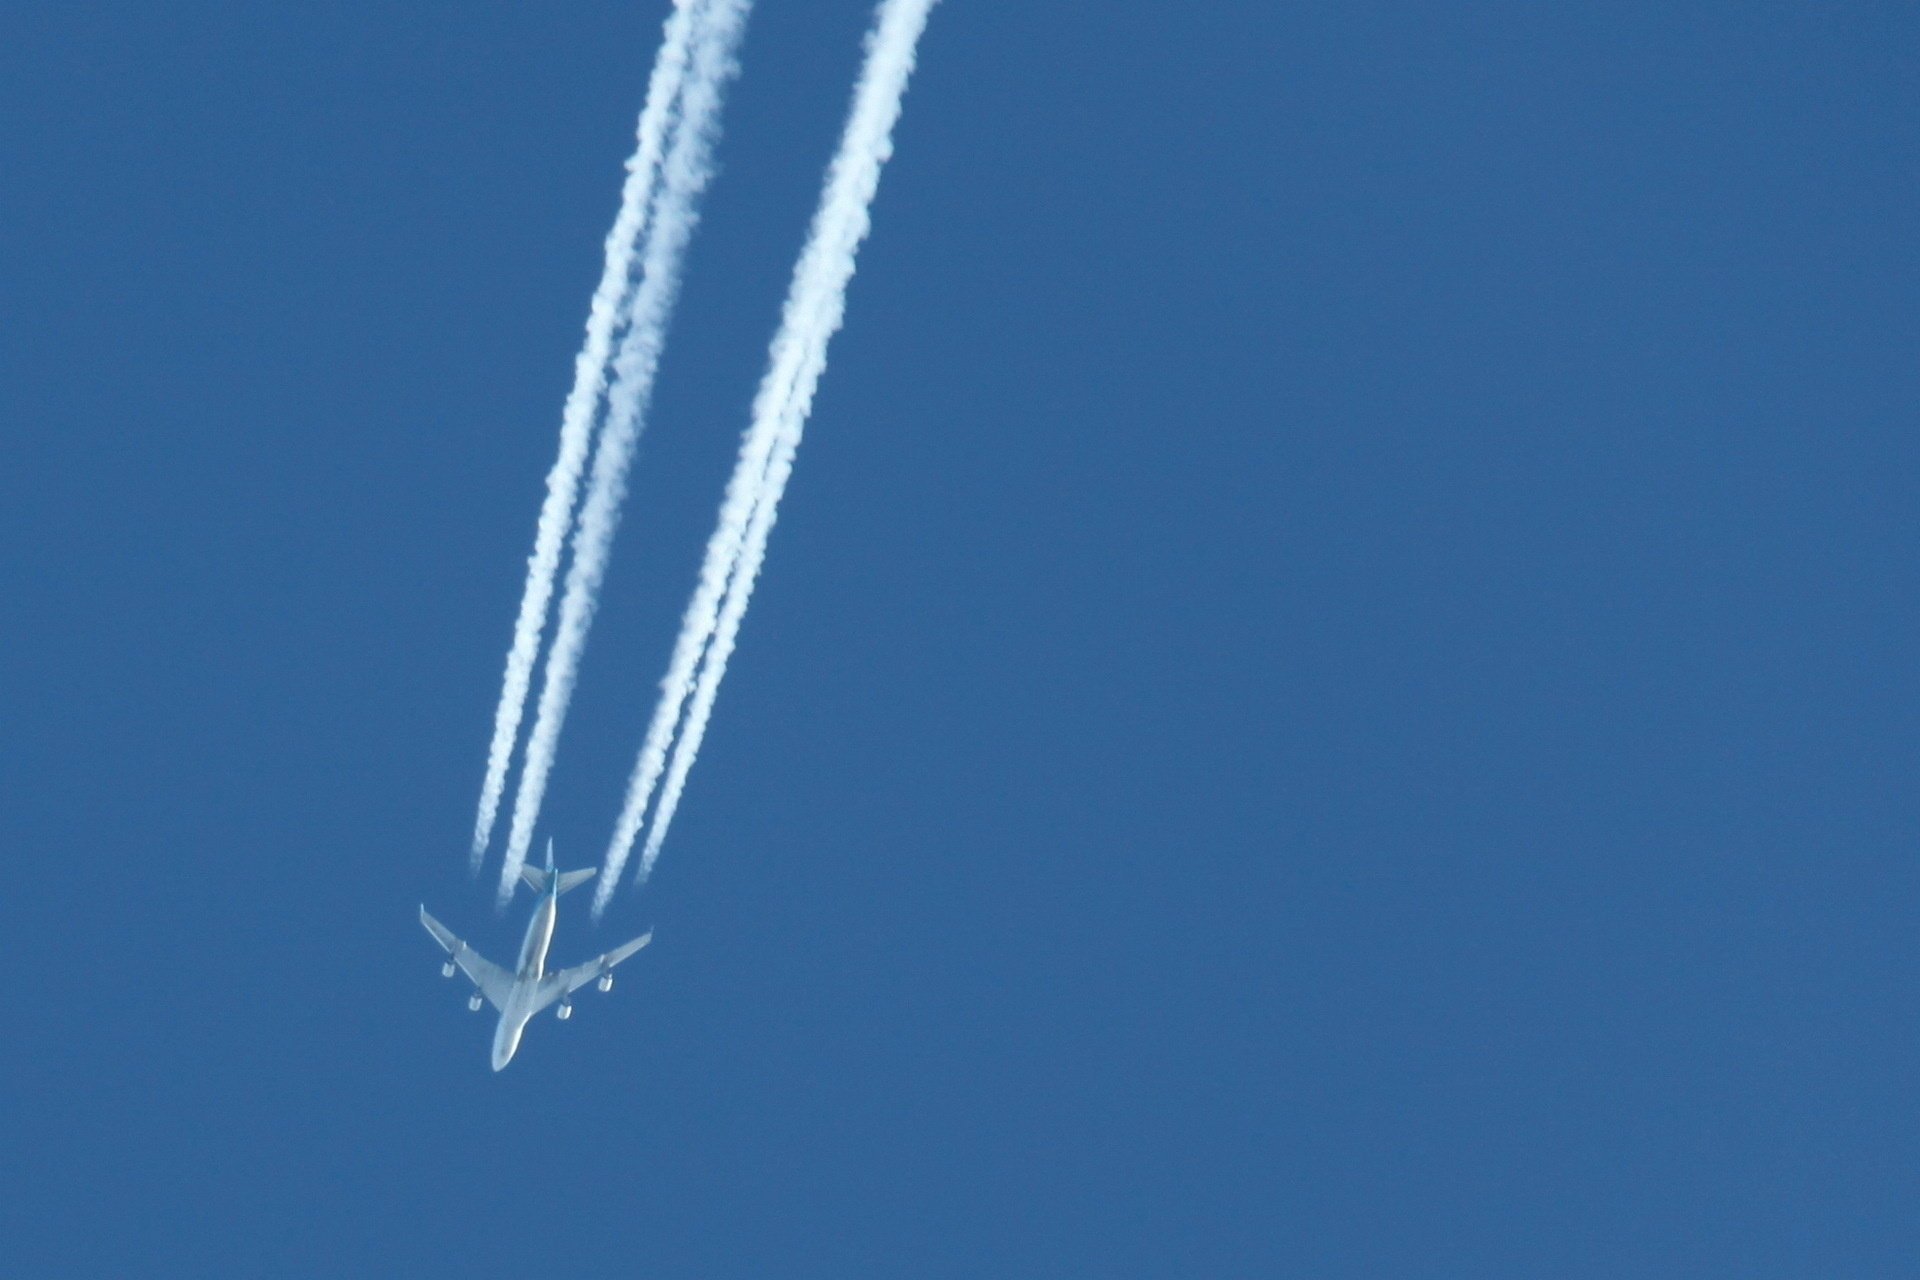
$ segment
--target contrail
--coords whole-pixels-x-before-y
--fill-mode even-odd
[[[550,604],[564,539],[573,512],[618,317],[629,290],[637,243],[646,225],[662,159],[663,144],[679,105],[688,67],[691,36],[706,0],[678,0],[664,26],[663,41],[654,65],[616,220],[606,239],[603,274],[591,302],[584,343],[576,358],[574,381],[564,406],[558,456],[549,474],[528,573],[508,655],[472,843],[471,866],[477,874],[490,840]]]
[[[735,52],[752,0],[708,0],[694,9],[690,65],[682,90],[677,126],[664,159],[641,257],[642,275],[626,317],[628,328],[613,364],[615,379],[607,395],[607,417],[595,447],[588,490],[572,538],[572,556],[553,641],[548,656],[534,728],[529,736],[498,893],[502,905],[511,897],[532,836],[621,513],[627,473],[644,421],[669,317],[677,297],[685,248],[698,220],[696,201],[712,177],[712,154],[725,87],[737,69]]]
[[[604,912],[638,831],[670,743],[675,749],[638,873],[645,879],[658,855],[701,741],[755,583],[826,357],[827,343],[843,322],[846,288],[854,272],[857,250],[870,228],[869,210],[886,159],[920,36],[935,0],[884,0],[868,38],[865,62],[838,152],[829,169],[819,208],[796,267],[753,414],[662,689],[607,856],[594,904],[595,918]],[[692,700],[677,743],[673,734],[691,690]]]

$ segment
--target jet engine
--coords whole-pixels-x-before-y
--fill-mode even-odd
[[[572,1013],[572,1007],[570,1003],[561,1003],[558,1008],[556,1016],[561,1020],[566,1020],[570,1018]]]
[[[483,1005],[483,998],[478,992],[468,998],[467,1005],[470,1011],[479,1012]]]
[[[451,960],[447,960],[441,968],[442,976],[446,978],[452,978],[456,971],[457,965]]]
[[[598,990],[604,993],[610,992],[613,986],[614,979],[612,972],[608,972],[601,975],[598,981]]]

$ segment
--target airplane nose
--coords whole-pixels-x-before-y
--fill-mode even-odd
[[[492,1046],[491,1058],[493,1070],[497,1072],[503,1069],[514,1056],[518,1048],[524,1023],[509,1023],[503,1019],[502,1023],[497,1031]]]

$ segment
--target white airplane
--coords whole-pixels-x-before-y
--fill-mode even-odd
[[[650,943],[651,931],[582,965],[549,973],[544,967],[555,924],[558,896],[596,876],[595,868],[556,873],[550,840],[545,869],[523,866],[521,877],[541,895],[521,947],[517,969],[512,973],[485,959],[431,916],[422,905],[419,913],[424,927],[450,955],[441,972],[450,979],[458,968],[476,985],[467,1005],[476,1012],[489,1002],[500,1014],[492,1048],[492,1068],[496,1072],[504,1068],[515,1054],[526,1025],[538,1013],[558,1001],[557,1017],[564,1020],[571,1016],[571,993],[597,979],[602,992],[612,990],[612,968]]]

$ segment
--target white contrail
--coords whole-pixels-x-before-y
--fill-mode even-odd
[[[595,447],[588,490],[572,538],[572,556],[553,641],[548,655],[534,728],[529,735],[499,887],[500,902],[510,899],[533,833],[621,512],[627,473],[644,421],[669,317],[678,292],[685,247],[698,220],[696,201],[712,177],[712,154],[725,87],[737,69],[735,52],[752,0],[709,0],[695,10],[689,71],[683,87],[678,121],[665,157],[642,252],[642,275],[626,317],[628,328],[613,364],[615,379],[607,394],[607,417]]]
[[[477,873],[492,833],[550,603],[564,539],[571,519],[619,314],[630,288],[637,243],[645,227],[661,164],[664,141],[679,106],[696,13],[705,7],[705,0],[676,0],[654,65],[616,220],[606,239],[603,274],[591,303],[584,343],[576,358],[574,381],[564,406],[558,456],[549,474],[520,607],[507,660],[472,843],[471,868]]]
[[[838,152],[832,163],[808,240],[800,256],[745,439],[670,666],[608,853],[593,907],[596,917],[604,911],[636,836],[689,689],[694,665],[705,652],[644,851],[640,875],[644,879],[657,857],[706,727],[753,588],[832,337],[843,320],[846,288],[854,272],[856,253],[870,226],[869,214],[922,31],[935,0],[884,0],[867,41],[866,59]]]

